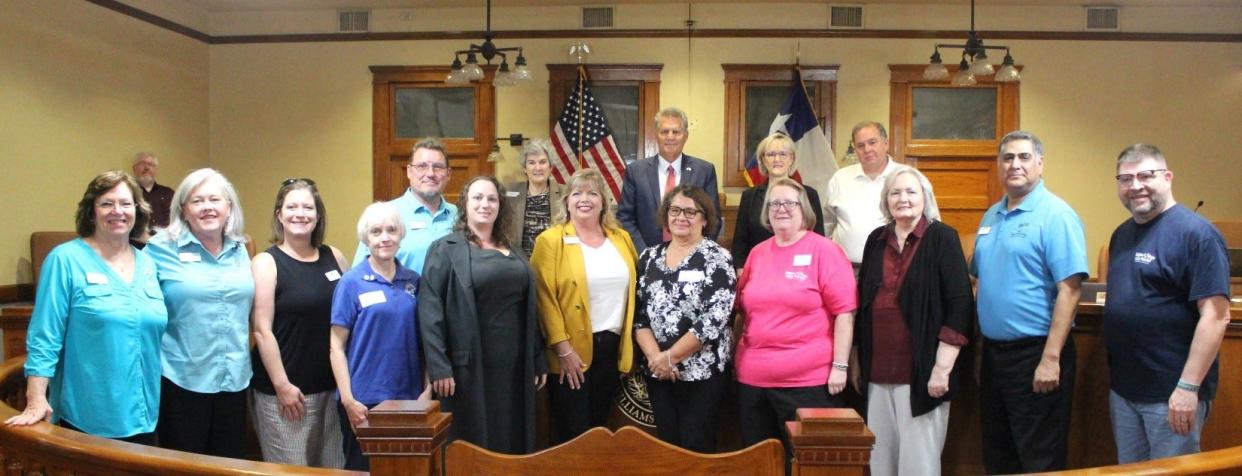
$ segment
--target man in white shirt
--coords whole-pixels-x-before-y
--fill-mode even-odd
[[[880,209],[882,188],[886,178],[897,165],[888,154],[888,142],[887,133],[883,125],[874,121],[864,121],[854,126],[851,136],[858,163],[840,169],[831,177],[825,190],[824,210],[825,230],[828,236],[844,248],[849,259],[856,267],[861,261],[866,239],[875,228],[885,225],[885,220]]]

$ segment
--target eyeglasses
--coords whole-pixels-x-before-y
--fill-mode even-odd
[[[136,206],[134,202],[123,201],[119,202],[108,201],[104,201],[97,204],[96,206],[101,209],[108,210],[118,209],[125,210],[130,210],[135,208]]]
[[[303,182],[311,186],[315,186],[317,184],[314,180],[307,178],[288,178],[283,180],[281,186],[284,187],[291,185],[298,182]]]
[[[408,167],[420,173],[424,174],[432,170],[436,173],[443,173],[448,170],[447,164],[431,163],[420,163],[418,164],[410,164]]]
[[[698,217],[703,212],[696,208],[682,208],[674,206],[670,206],[668,209],[668,215],[671,217],[676,217],[684,215],[688,218],[693,219]]]
[[[782,210],[791,211],[795,209],[800,209],[801,205],[799,201],[787,200],[777,200],[768,202],[769,208],[772,210]]]
[[[764,157],[781,158],[788,158],[792,156],[792,152],[780,150],[772,150],[764,152]]]
[[[1114,177],[1118,184],[1124,186],[1131,185],[1134,181],[1137,178],[1140,183],[1147,184],[1154,180],[1157,174],[1168,171],[1166,169],[1154,169],[1150,170],[1137,172],[1136,174],[1120,174]]]

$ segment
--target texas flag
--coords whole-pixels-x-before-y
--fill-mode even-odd
[[[789,136],[795,142],[796,165],[797,169],[793,178],[800,178],[801,183],[808,183],[814,186],[824,186],[837,169],[837,163],[824,129],[820,128],[814,111],[801,79],[800,69],[794,69],[794,79],[789,96],[769,128],[769,134],[780,132]],[[757,157],[750,157],[747,163],[747,181],[753,185],[762,183],[766,178],[759,174]]]

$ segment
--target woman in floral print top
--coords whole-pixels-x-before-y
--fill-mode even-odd
[[[703,190],[694,186],[682,185],[667,193],[658,213],[671,240],[644,250],[638,261],[638,285],[635,319],[635,337],[647,361],[646,381],[659,437],[665,441],[693,451],[708,453],[715,451],[717,411],[727,383],[725,371],[729,364],[732,339],[730,321],[735,295],[735,273],[730,253],[714,242],[704,238],[704,230],[716,229],[714,203]]]

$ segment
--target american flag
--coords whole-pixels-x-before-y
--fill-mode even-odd
[[[591,93],[586,81],[585,70],[580,66],[578,81],[567,101],[551,135],[551,142],[558,160],[553,160],[553,178],[563,185],[571,175],[581,167],[595,168],[601,172],[614,200],[620,198],[620,190],[625,171],[625,165],[619,154],[610,129],[599,105]]]

